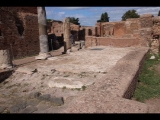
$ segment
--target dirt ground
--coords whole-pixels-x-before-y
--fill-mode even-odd
[[[150,106],[150,111],[148,112],[155,113],[160,113],[160,98],[152,98],[150,99],[145,101],[146,104]],[[158,73],[159,75],[160,73],[160,65],[157,65],[156,64],[155,69]]]
[[[146,103],[149,107],[149,113],[160,113],[160,98],[152,98],[150,99],[145,101],[145,105]]]
[[[106,75],[109,70],[114,67],[118,60],[125,56],[128,53],[137,49],[134,47],[120,48],[101,46],[94,47],[77,51],[76,45],[72,52],[68,54],[54,57],[49,60],[45,60],[33,62],[22,66],[19,66],[11,76],[0,84],[0,113],[7,113],[5,112],[14,113],[55,113],[60,111],[66,108],[68,104],[70,104],[75,98],[84,93],[86,89],[87,89],[105,75]],[[156,112],[160,110],[155,101],[151,100],[146,103],[151,106],[150,112]],[[53,105],[53,102],[55,102],[55,97],[57,103],[62,104],[60,97],[63,97],[64,105],[58,106]],[[44,96],[40,98],[42,99],[33,98],[33,94],[36,95],[40,93]],[[157,107],[155,110],[153,106]],[[158,104],[158,100],[157,101]]]

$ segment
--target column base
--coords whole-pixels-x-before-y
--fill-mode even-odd
[[[7,69],[5,68],[9,69],[14,67],[12,65],[2,64],[0,67],[2,69]]]
[[[35,57],[35,59],[40,60],[44,60],[50,57],[51,57],[53,56],[49,53],[39,53],[39,55]]]

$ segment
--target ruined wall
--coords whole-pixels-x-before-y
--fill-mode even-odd
[[[95,24],[95,26],[96,36],[99,37],[101,36],[101,22],[99,22]]]
[[[87,38],[86,36],[85,46],[86,48],[89,47],[102,45],[107,46],[122,47],[138,46],[148,46],[148,44],[146,40],[145,39],[131,38],[124,38],[108,37],[96,37],[88,36]]]
[[[158,17],[154,17],[153,20],[153,28],[152,26],[153,31],[153,35],[160,35],[160,16],[156,16]]]
[[[53,33],[57,36],[62,36],[63,32],[63,27],[62,29],[63,22],[59,21],[53,21],[51,25],[51,33]]]
[[[39,49],[39,38],[38,25],[37,8],[35,7],[3,7],[0,11],[0,22],[1,20],[0,29],[1,33],[0,42],[0,48],[1,50],[6,49],[10,49],[12,52],[12,56],[13,54],[14,58],[19,58],[32,55],[38,54],[40,50]]]
[[[74,34],[75,41],[81,40],[85,40],[85,36],[96,36],[97,34],[97,28],[94,26],[84,26],[76,25],[72,23],[70,23],[70,29],[72,34]],[[50,28],[51,32],[51,33],[55,34],[57,37],[61,39],[63,36],[63,30],[62,30],[63,28],[62,27],[63,23],[64,22],[55,20],[51,22],[47,22],[47,27],[48,31]]]
[[[97,24],[99,23],[96,24],[97,30],[97,35],[103,37],[107,37],[111,36],[120,37],[124,34],[125,34],[125,27],[124,22],[103,22],[100,24],[101,23]]]
[[[94,36],[90,37],[85,37],[86,47],[88,46],[97,45],[104,45],[123,46],[131,46],[138,45],[145,46],[149,46],[149,40],[154,36],[159,36],[160,30],[160,22],[159,17],[153,17],[153,15],[151,14],[143,14],[145,15],[141,15],[140,18],[132,18],[125,20],[127,21],[113,22],[99,22],[95,24],[96,31],[96,35],[98,36],[100,36],[95,38]],[[156,38],[160,39],[159,37]],[[156,48],[158,46],[157,44]]]
[[[120,37],[124,35],[126,30],[125,22],[123,21],[119,22],[118,22],[115,24],[113,30],[114,28],[114,36],[116,37]]]
[[[106,37],[115,35],[114,34],[114,27],[115,23],[113,22],[105,22],[101,24],[101,29],[100,27],[101,31],[101,36]]]
[[[80,26],[78,25],[76,25],[72,23],[71,22],[70,27],[71,32],[74,36],[74,40],[77,41],[79,40],[79,36]]]
[[[58,39],[58,40],[62,42],[63,40],[63,29],[62,25],[63,27],[63,23],[64,22],[55,20],[51,22],[47,22],[47,29],[50,29],[51,31],[51,33],[55,34]],[[70,27],[71,33],[75,35],[75,40],[78,40],[78,34],[80,27],[79,25],[76,25],[72,23],[70,23]]]
[[[153,26],[153,22],[152,18],[155,17],[151,14],[145,14],[141,15],[139,19],[140,19],[141,28],[145,28],[152,27]]]
[[[138,80],[138,78],[141,72],[145,62],[147,55],[148,51],[147,54],[146,52],[139,63],[139,67],[137,71],[129,85],[127,89],[126,90],[126,91],[123,96],[123,98],[130,99],[131,99],[131,98],[133,95],[135,91]]]
[[[133,34],[134,31],[140,29],[141,28],[141,24],[139,18],[129,18],[131,19],[127,19],[125,22],[126,30],[125,29],[125,34]]]
[[[95,26],[80,26],[79,30],[78,35],[79,40],[85,40],[85,37],[90,36],[97,36],[97,31],[95,30],[97,30]]]

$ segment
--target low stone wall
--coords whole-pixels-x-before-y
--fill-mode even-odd
[[[12,70],[4,70],[0,71],[0,83],[4,81],[6,79],[11,75],[12,75],[13,70],[12,72]]]
[[[147,54],[149,51],[143,56],[143,57],[139,65],[139,68],[134,77],[127,89],[123,96],[123,97],[127,99],[131,99],[131,98],[133,95],[135,91],[138,80],[138,78],[141,72],[144,62],[146,58]]]
[[[130,96],[132,96],[134,88],[136,83],[136,79],[139,72],[136,71],[138,71],[141,64],[141,62],[144,57],[149,50],[149,48],[147,47],[136,47],[138,48],[133,48],[133,51],[129,52],[127,55],[120,59],[112,69],[103,77],[97,81],[96,81],[94,85],[88,87],[85,92],[73,100],[71,104],[64,110],[61,112],[66,113],[148,113],[149,108],[146,104],[131,100],[125,99],[126,98],[130,98]]]
[[[106,46],[122,47],[126,47],[137,46],[148,46],[148,41],[146,39],[142,39],[134,38],[135,37],[131,38],[123,38],[107,37],[97,37],[89,36],[91,37],[87,36],[89,37],[85,37],[85,46],[86,48],[90,47],[97,46],[101,45]]]

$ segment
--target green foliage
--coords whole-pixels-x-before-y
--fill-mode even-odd
[[[160,11],[159,9],[158,16],[160,16]]]
[[[122,21],[124,21],[129,18],[139,18],[141,16],[137,14],[136,11],[137,10],[132,9],[134,10],[129,10],[125,13],[124,13],[122,17]]]
[[[46,19],[47,23],[48,22],[54,21],[51,19]]]
[[[82,88],[83,92],[86,88],[86,86],[83,85]]]
[[[80,25],[79,20],[79,18],[71,17],[69,17],[70,22],[77,25]]]
[[[159,55],[155,55],[156,58],[154,59],[148,59],[150,58],[152,54],[148,54],[147,58],[145,62],[141,73],[138,78],[139,82],[136,87],[135,93],[134,93],[133,97],[137,100],[143,102],[148,99],[151,98],[156,97],[160,97],[160,75],[155,68],[158,65],[160,65],[160,57]]]
[[[109,22],[109,20],[108,13],[106,12],[104,13],[102,13],[101,16],[100,20],[97,20],[97,22]]]

